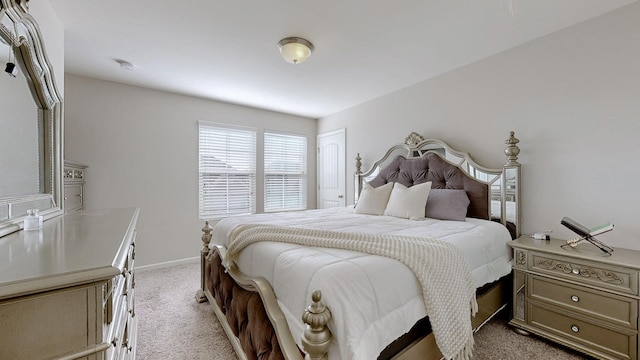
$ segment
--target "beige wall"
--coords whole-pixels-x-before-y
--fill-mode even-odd
[[[365,168],[390,145],[401,142],[413,130],[427,137],[442,138],[461,150],[469,152],[482,164],[498,167],[504,163],[504,141],[509,130],[514,130],[521,141],[520,161],[523,165],[523,221],[525,233],[553,229],[553,234],[562,238],[572,237],[572,233],[559,224],[565,215],[591,226],[612,220],[616,230],[598,238],[614,246],[640,249],[640,223],[638,219],[640,166],[636,163],[640,149],[640,26],[640,3],[626,7],[408,88],[319,120],[318,133],[345,127],[347,134],[347,162],[352,166],[356,153],[360,151]],[[347,181],[349,200],[353,200],[353,181]]]
[[[315,149],[317,121],[309,119],[119,84],[67,74],[65,105],[66,127],[66,158],[87,165],[86,209],[124,207],[139,207],[141,211],[138,226],[138,265],[150,265],[198,256],[201,246],[200,237],[203,224],[198,218],[198,131],[197,122],[201,120],[252,127],[259,130],[268,129],[308,135],[309,192],[308,203],[310,208],[315,208]],[[258,173],[258,210],[262,209],[262,174]]]

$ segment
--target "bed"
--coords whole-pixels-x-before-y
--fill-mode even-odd
[[[354,188],[356,204],[342,208],[251,215],[222,219],[212,228],[207,221],[203,229],[201,257],[201,286],[196,295],[197,301],[209,301],[240,359],[412,359],[469,358],[473,348],[473,332],[506,306],[510,298],[510,254],[507,243],[520,234],[520,172],[518,140],[511,131],[505,147],[506,163],[500,170],[479,166],[469,154],[455,150],[443,141],[411,133],[403,143],[392,147],[366,171],[362,171],[362,159],[357,156]]]

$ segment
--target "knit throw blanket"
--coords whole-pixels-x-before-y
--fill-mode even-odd
[[[238,225],[229,233],[229,246],[227,250],[227,262],[236,260],[241,250],[255,242],[264,241],[291,243],[307,246],[332,248],[356,251],[391,258],[401,262],[411,269],[421,284],[424,304],[431,323],[437,345],[445,358],[459,360],[471,358],[474,344],[470,315],[475,315],[478,307],[475,296],[475,290],[468,266],[461,251],[451,244],[439,240],[411,237],[358,233],[347,233],[313,229],[293,228],[259,224]]]

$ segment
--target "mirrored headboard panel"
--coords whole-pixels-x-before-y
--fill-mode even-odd
[[[27,209],[38,209],[45,220],[63,213],[62,157],[63,145],[62,100],[55,84],[51,66],[47,57],[41,33],[35,19],[28,14],[29,2],[25,0],[0,0],[0,65],[3,71],[0,75],[0,115],[2,119],[0,131],[0,141],[2,148],[0,155],[0,237],[22,228],[22,219],[26,214]]]

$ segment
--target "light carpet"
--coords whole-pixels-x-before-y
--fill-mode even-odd
[[[184,359],[203,360],[233,360],[237,358],[209,303],[196,303],[195,294],[200,282],[199,263],[194,262],[154,270],[140,271],[136,273],[136,300],[135,308],[138,319],[137,360],[180,360]],[[497,316],[475,334],[475,345],[474,359],[528,359],[550,360],[563,359],[590,359],[581,354],[534,337],[518,335],[510,329],[503,318]]]

